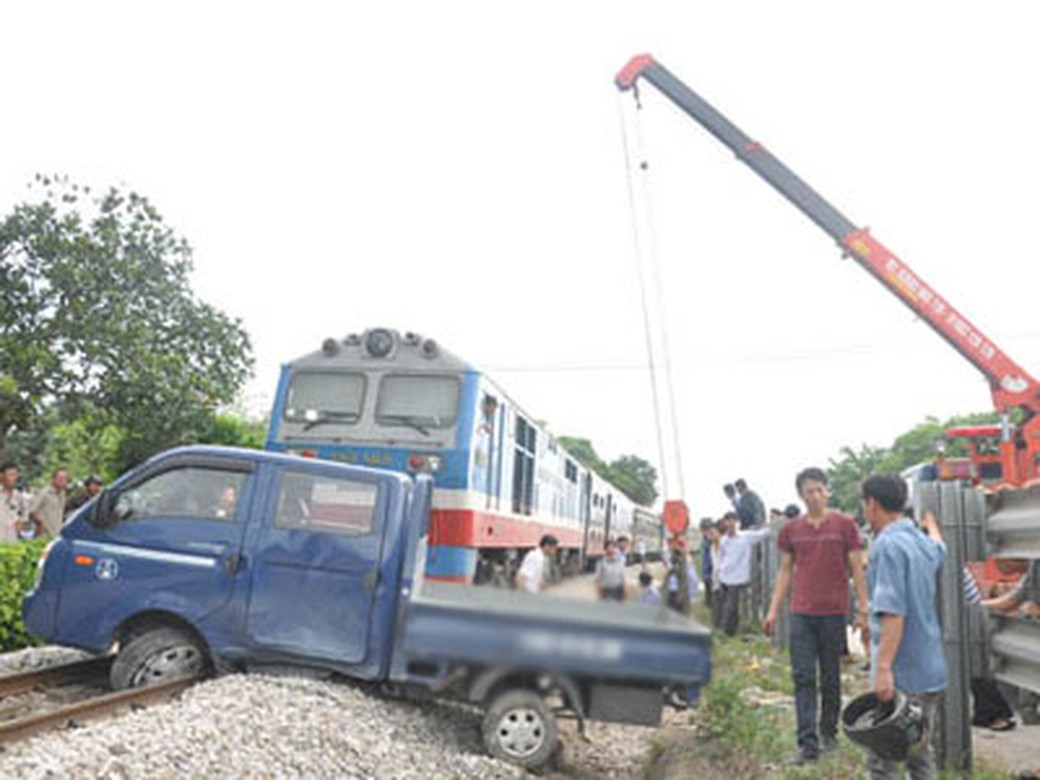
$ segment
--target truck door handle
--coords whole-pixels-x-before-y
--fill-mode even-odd
[[[378,582],[378,570],[374,568],[367,571],[363,578],[362,585],[366,594],[370,595],[373,593]]]
[[[231,553],[224,558],[224,568],[228,574],[234,574],[239,568],[242,562],[242,556],[238,553]]]

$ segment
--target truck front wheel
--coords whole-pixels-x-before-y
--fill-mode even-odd
[[[119,652],[110,669],[110,682],[113,689],[117,690],[154,684],[178,677],[198,677],[206,673],[210,666],[206,651],[193,636],[181,629],[162,626],[134,636]]]
[[[558,742],[558,733],[555,715],[541,696],[531,691],[522,689],[511,689],[503,692],[493,699],[483,721],[482,734],[486,749],[491,756],[528,768],[540,767],[552,757]]]

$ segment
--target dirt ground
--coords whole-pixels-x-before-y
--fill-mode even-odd
[[[991,769],[1007,771],[1016,774],[1024,769],[1040,770],[1040,726],[1024,726],[1020,723],[1016,729],[1006,732],[995,732],[988,729],[973,728],[973,738],[972,742],[974,763]]]

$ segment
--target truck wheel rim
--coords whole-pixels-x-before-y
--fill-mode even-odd
[[[500,718],[497,731],[497,735],[499,743],[505,753],[514,758],[525,758],[537,752],[544,743],[546,736],[545,725],[541,715],[536,710],[528,708],[516,708],[508,711]]]
[[[134,676],[132,682],[133,687],[153,684],[177,677],[198,675],[201,671],[202,665],[202,656],[198,649],[191,645],[179,645],[162,650],[148,657]]]

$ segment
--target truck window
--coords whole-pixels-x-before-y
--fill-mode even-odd
[[[204,467],[181,467],[162,472],[121,492],[117,498],[115,507],[116,515],[121,521],[138,521],[156,517],[171,518],[208,519],[229,521],[233,520],[247,474]]]
[[[443,428],[453,426],[456,420],[459,401],[459,379],[453,376],[422,374],[389,374],[382,379],[377,400],[376,421],[384,426],[407,426],[424,432],[427,428]]]
[[[366,376],[362,373],[300,372],[292,377],[287,391],[283,417],[287,421],[313,424],[327,422],[342,424],[354,424],[360,418],[367,382]]]
[[[349,535],[365,535],[373,530],[377,489],[375,485],[346,479],[286,470],[281,479],[277,509],[274,524],[280,528],[306,530],[313,532]]]

